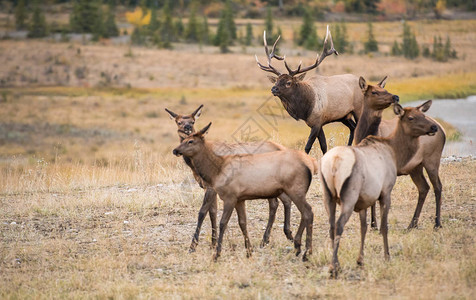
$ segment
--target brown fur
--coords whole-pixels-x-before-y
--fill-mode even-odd
[[[427,134],[434,134],[438,129],[435,123],[425,117],[420,108],[404,108],[395,103],[394,110],[398,116],[398,124],[391,136],[387,138],[370,136],[355,147],[337,147],[332,149],[322,157],[320,174],[322,184],[324,203],[329,216],[330,230],[329,232],[333,247],[333,258],[330,270],[333,276],[337,276],[338,263],[338,250],[341,237],[345,226],[353,211],[359,212],[361,224],[361,244],[358,265],[363,263],[363,248],[367,228],[366,213],[368,207],[374,205],[379,200],[381,211],[381,232],[383,237],[385,258],[389,260],[389,252],[387,236],[388,229],[387,224],[388,213],[390,206],[390,196],[397,177],[397,170],[409,162],[418,149],[418,137]],[[335,221],[336,207],[337,202],[341,205],[341,213],[337,222]],[[335,182],[346,182],[340,185],[332,184]],[[352,171],[348,172],[351,166]]]
[[[436,207],[435,224],[435,228],[441,227],[440,215],[441,211],[441,198],[442,186],[439,174],[439,168],[441,156],[446,139],[445,133],[441,125],[430,117],[426,117],[437,124],[438,130],[434,136],[423,136],[419,138],[419,145],[418,150],[409,162],[397,170],[398,175],[410,175],[419,192],[418,203],[411,221],[408,227],[409,229],[417,227],[420,214],[426,197],[429,190],[429,186],[423,174],[423,168],[425,168],[432,184],[434,189]],[[378,104],[381,100],[371,94],[366,93],[363,89],[364,95],[364,106],[360,120],[356,130],[356,142],[358,143],[360,139],[368,135],[389,136],[396,127],[398,119],[388,120],[381,120],[382,111],[387,107]],[[377,228],[375,205],[371,210],[371,227]],[[423,108],[424,112],[430,107],[426,104],[428,107]]]
[[[197,225],[190,247],[190,251],[193,252],[197,246],[202,224],[207,213],[209,214],[212,227],[212,244],[214,247],[216,243],[217,227],[217,194],[207,182],[207,175],[199,173],[189,158],[184,156],[184,160],[191,169],[195,179],[205,191],[203,202],[199,212]],[[220,155],[224,155],[250,153],[261,153],[284,150],[283,146],[272,142],[256,143],[243,143],[231,144],[217,142],[212,143],[213,151]],[[200,116],[203,105],[199,105],[201,106],[191,114],[187,115],[177,114],[167,109],[165,109],[176,123],[178,128],[178,134],[181,142],[195,132],[194,124],[196,119]],[[269,198],[269,217],[268,221],[261,244],[263,246],[269,243],[269,238],[279,204],[277,198]],[[293,239],[290,227],[291,202],[286,199],[280,199],[284,206],[284,225],[283,229],[286,236],[289,240]]]
[[[207,184],[211,185],[224,202],[224,209],[220,225],[220,232],[215,255],[215,259],[220,256],[224,233],[233,209],[237,207],[239,223],[245,239],[245,245],[248,255],[252,253],[246,227],[246,212],[244,208],[244,200],[278,197],[293,201],[301,212],[301,223],[294,239],[296,254],[300,254],[302,233],[306,228],[306,249],[303,256],[304,261],[312,251],[312,225],[313,215],[312,210],[305,198],[312,178],[311,172],[316,170],[317,163],[314,158],[294,150],[286,150],[256,154],[219,156],[213,150],[213,144],[205,141],[204,135],[211,125],[211,122],[207,127],[187,138],[173,151],[175,155],[182,155],[190,158],[198,173],[204,176],[207,180]]]

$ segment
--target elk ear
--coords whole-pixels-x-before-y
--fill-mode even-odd
[[[403,116],[405,112],[402,106],[396,103],[395,103],[393,108],[394,112],[397,116],[401,117]]]
[[[201,115],[201,111],[203,107],[203,104],[199,106],[191,115],[196,119],[198,119]]]
[[[385,76],[378,84],[379,87],[384,88],[386,84],[386,82],[388,78],[388,76]]]
[[[200,130],[199,133],[201,135],[205,135],[209,129],[212,123],[211,121],[207,126]]]
[[[274,76],[267,76],[268,78],[271,82],[272,83],[276,83],[278,78]]]
[[[307,73],[304,73],[300,75],[296,78],[298,81],[301,81],[305,78],[306,74]]]
[[[175,113],[171,111],[166,108],[165,107],[165,111],[170,115],[168,116],[172,119],[175,119],[178,115]]]
[[[418,109],[422,112],[426,112],[430,108],[432,104],[432,100],[429,100],[425,102],[416,108]]]
[[[366,90],[367,90],[368,86],[365,79],[361,76],[359,79],[359,85],[363,93],[365,94]]]

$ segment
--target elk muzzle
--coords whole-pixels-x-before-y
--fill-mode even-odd
[[[192,126],[188,124],[184,126],[184,132],[188,135],[190,135],[191,134],[193,130],[193,126]]]
[[[181,151],[177,148],[173,150],[173,155],[177,156],[178,157],[182,155]]]
[[[280,92],[279,94],[279,88],[278,88],[275,86],[273,86],[271,90],[272,94],[275,96],[279,96]]]
[[[436,125],[432,125],[430,128],[430,132],[426,133],[430,136],[434,136],[438,130],[438,127]]]

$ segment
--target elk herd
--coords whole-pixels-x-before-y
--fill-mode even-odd
[[[211,122],[201,130],[195,130],[195,122],[201,115],[203,104],[191,114],[183,115],[165,109],[177,125],[180,145],[173,150],[174,155],[183,157],[198,183],[205,191],[202,205],[199,211],[197,225],[189,250],[195,252],[202,224],[207,214],[210,218],[215,261],[220,256],[226,227],[234,209],[237,213],[239,226],[243,234],[247,257],[253,252],[247,230],[245,200],[267,199],[269,203],[269,218],[260,246],[267,245],[280,200],[284,207],[284,233],[289,240],[293,241],[296,255],[300,255],[302,235],[306,231],[305,247],[302,258],[304,262],[312,252],[312,236],[314,213],[306,198],[314,174],[319,178],[324,206],[327,212],[330,227],[329,234],[333,250],[330,268],[331,276],[336,277],[339,269],[338,250],[345,225],[354,211],[359,213],[361,229],[361,243],[357,264],[363,264],[365,235],[367,230],[367,209],[371,207],[371,226],[376,228],[375,203],[380,203],[380,232],[383,238],[385,260],[390,257],[387,235],[391,193],[398,176],[408,174],[418,189],[418,203],[409,227],[416,227],[429,187],[423,173],[425,168],[434,190],[436,206],[435,228],[441,227],[440,215],[442,186],[439,176],[439,164],[445,141],[445,134],[440,124],[423,113],[430,108],[432,101],[427,101],[420,106],[403,108],[399,103],[399,97],[385,90],[386,77],[376,85],[369,85],[364,78],[349,74],[330,76],[315,75],[305,80],[306,72],[318,67],[327,56],[338,53],[334,47],[328,26],[322,52],[311,66],[303,67],[301,62],[294,71],[283,57],[276,55],[277,38],[270,52],[264,32],[264,45],[267,61],[266,65],[261,64],[256,56],[258,68],[277,75],[268,77],[274,85],[271,90],[273,95],[279,97],[285,110],[296,120],[304,120],[311,130],[304,152],[290,149],[273,142],[253,142],[233,144],[209,141],[204,137],[211,128]],[[335,147],[328,152],[323,126],[332,122],[342,122],[350,131],[348,145]],[[294,236],[291,230],[291,202],[297,207],[301,215],[299,226]],[[319,162],[308,154],[317,137],[323,155]],[[273,58],[283,62],[289,74],[283,74],[271,64]],[[217,232],[217,195],[223,202],[223,212]],[[382,120],[383,110],[393,105],[395,117],[390,120]],[[340,214],[336,220],[336,205],[340,204]]]

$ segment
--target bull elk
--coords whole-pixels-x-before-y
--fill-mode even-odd
[[[213,187],[207,184],[197,171],[191,161],[189,157],[183,156],[185,162],[191,169],[194,177],[201,187],[205,189],[205,193],[202,204],[199,211],[197,225],[190,247],[190,252],[195,251],[197,245],[202,224],[208,212],[211,221],[212,231],[212,246],[216,245],[217,225],[217,194]],[[261,153],[275,151],[286,149],[282,146],[273,142],[253,143],[227,144],[215,142],[210,144],[215,152],[221,155],[256,153]],[[181,142],[195,132],[194,123],[200,117],[203,106],[202,104],[191,114],[185,115],[177,114],[166,108],[166,111],[175,122],[177,126],[177,131]],[[269,238],[279,204],[277,199],[274,197],[269,199],[269,216],[267,225],[262,239],[261,246],[265,245],[269,242]],[[291,206],[291,202],[286,199],[280,199],[284,206],[284,233],[289,240],[293,240],[292,232],[290,228]]]
[[[181,155],[189,158],[198,174],[215,190],[224,202],[223,214],[220,223],[220,230],[214,260],[220,256],[221,252],[223,237],[233,209],[236,208],[240,228],[243,234],[248,257],[251,253],[251,247],[246,226],[246,219],[245,200],[250,200],[264,198],[278,198],[294,202],[301,214],[301,221],[294,239],[294,244],[297,256],[301,251],[301,239],[304,229],[306,229],[306,249],[303,255],[304,261],[312,251],[312,230],[313,214],[311,206],[306,202],[306,194],[312,179],[312,175],[317,171],[317,161],[311,157],[302,152],[284,149],[285,150],[256,154],[228,155],[219,155],[215,153],[213,145],[205,140],[204,136],[210,127],[211,123],[204,128],[183,140],[181,144],[173,150],[173,154],[177,156]]]
[[[350,129],[348,145],[352,145],[355,127],[361,112],[363,97],[359,87],[359,79],[356,75],[348,74],[329,76],[316,75],[304,81],[306,72],[318,67],[327,56],[338,53],[334,48],[331,34],[327,25],[327,33],[324,42],[322,53],[318,55],[314,64],[302,68],[300,63],[296,70],[291,70],[284,57],[278,56],[275,52],[280,37],[276,40],[270,53],[266,40],[266,32],[264,32],[264,44],[268,65],[262,65],[255,56],[258,66],[264,71],[272,73],[279,77],[269,76],[270,81],[275,84],[271,90],[274,96],[279,97],[286,111],[296,120],[304,120],[311,129],[305,148],[305,152],[309,153],[317,136],[323,154],[327,151],[327,146],[324,132],[321,128],[326,124],[333,122],[341,122]],[[270,64],[273,58],[284,61],[288,74],[283,74]],[[330,49],[327,49],[327,45],[330,40]],[[356,122],[351,119],[353,115]]]
[[[335,147],[322,157],[320,173],[325,207],[329,217],[330,229],[329,233],[332,242],[333,252],[332,264],[330,270],[333,277],[337,277],[338,261],[338,250],[341,237],[345,226],[353,211],[359,212],[361,227],[361,241],[360,252],[357,260],[357,264],[363,264],[365,235],[367,230],[367,208],[379,201],[381,213],[381,231],[383,238],[385,260],[390,258],[387,235],[387,219],[391,201],[390,196],[397,177],[397,171],[408,163],[417,151],[419,143],[418,137],[424,135],[434,135],[438,130],[436,123],[426,118],[423,112],[427,110],[431,104],[431,99],[418,107],[403,108],[398,104],[394,104],[394,112],[398,117],[397,126],[391,135],[387,138],[370,136],[363,140],[355,147],[345,146]],[[341,213],[336,223],[335,219],[337,202],[341,205]]]
[[[427,172],[428,176],[433,186],[434,190],[436,206],[435,228],[441,227],[440,217],[442,184],[439,175],[439,169],[441,156],[446,139],[445,133],[441,125],[436,121],[427,116],[437,125],[438,129],[437,133],[433,136],[422,135],[418,140],[419,146],[415,155],[408,163],[397,170],[398,176],[405,175],[410,175],[412,180],[416,186],[419,194],[418,203],[408,229],[417,227],[419,218],[424,202],[429,190],[429,186],[423,174],[423,167]],[[369,135],[376,135],[385,137],[390,135],[397,125],[398,117],[391,120],[381,120],[383,110],[390,105],[389,102],[384,102],[388,105],[382,105],[382,98],[389,97],[390,94],[383,89],[385,85],[386,78],[379,83],[377,87],[373,86],[367,84],[364,78],[361,77],[359,83],[365,98],[362,114],[356,129],[356,143],[358,143],[364,138]],[[371,224],[372,228],[377,228],[375,206],[371,207]]]

